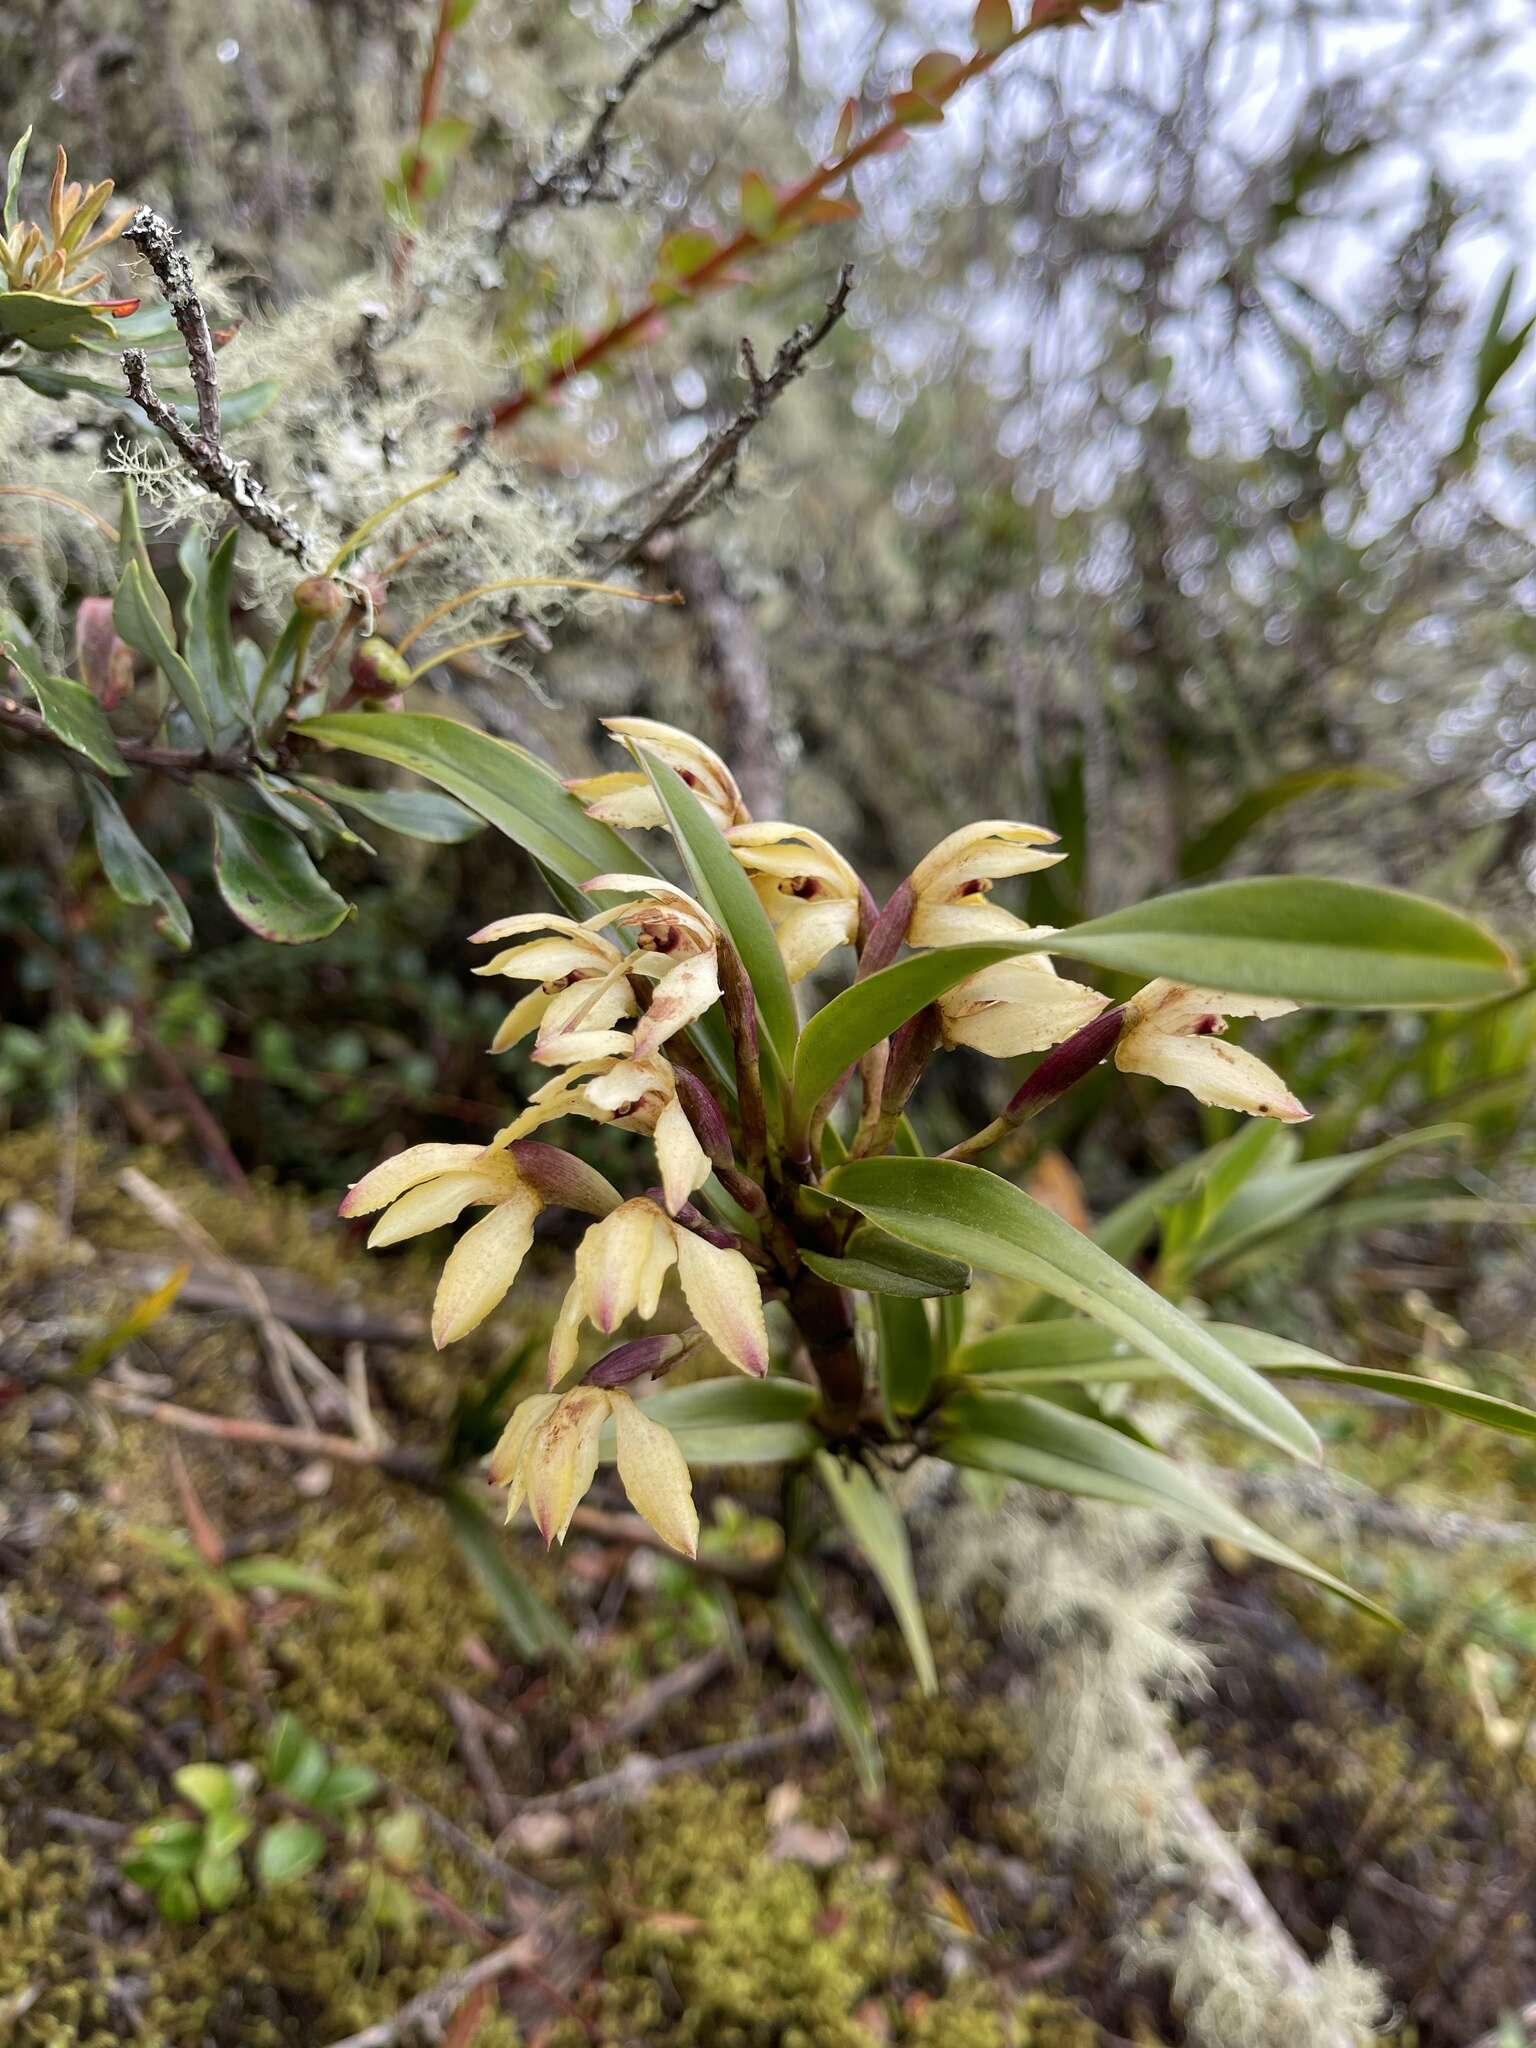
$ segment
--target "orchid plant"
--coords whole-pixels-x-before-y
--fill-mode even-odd
[[[1337,1363],[1258,1331],[1202,1323],[1149,1286],[1116,1255],[1113,1217],[1094,1240],[976,1160],[1105,1062],[1277,1127],[1309,1114],[1271,1067],[1227,1036],[1230,1018],[1270,1019],[1306,1003],[1413,1007],[1500,999],[1519,978],[1497,939],[1458,913],[1414,896],[1330,880],[1258,879],[1193,889],[1060,931],[1030,926],[996,900],[996,886],[1067,857],[1043,828],[993,819],[960,827],[923,859],[882,906],[840,852],[806,825],[751,819],[727,764],[692,736],[642,717],[606,720],[631,764],[563,786],[521,750],[461,731],[456,767],[423,729],[444,721],[351,714],[311,721],[311,733],[419,768],[521,839],[549,877],[558,907],[493,921],[473,936],[496,950],[475,971],[520,987],[492,1049],[524,1045],[550,1076],[489,1145],[425,1144],[387,1160],[350,1189],[343,1216],[379,1214],[369,1244],[392,1245],[482,1208],[443,1266],[431,1325],[438,1346],[463,1338],[499,1306],[518,1277],[540,1209],[553,1203],[592,1216],[548,1348],[547,1389],[516,1406],[489,1463],[511,1515],[526,1501],[547,1545],[561,1541],[604,1459],[664,1543],[691,1557],[699,1540],[690,1469],[774,1462],[821,1483],[889,1595],[923,1678],[932,1679],[906,1530],[887,1477],[922,1454],[964,1469],[1155,1510],[1357,1595],[1249,1521],[1102,1398],[1105,1385],[1161,1378],[1288,1455],[1317,1457],[1317,1437],[1275,1380],[1358,1381],[1525,1432],[1536,1418],[1511,1404],[1418,1377]],[[930,1063],[952,1047],[1037,1062],[998,1117],[938,1157],[924,1157],[906,1112]],[[536,1131],[573,1116],[633,1132],[652,1146],[655,1184],[629,1196]],[[977,1271],[1022,1284],[1070,1312],[984,1331],[967,1326],[965,1299]],[[808,1658],[855,1725],[859,1696],[791,1555],[788,1591]],[[1226,1201],[1267,1152],[1235,1140],[1209,1179]],[[1141,981],[1121,1000],[1056,970],[1055,954]],[[624,834],[669,835],[688,887],[665,878]],[[675,1268],[685,1320],[668,1334],[624,1334],[656,1316]],[[848,969],[843,989],[803,1019],[801,994],[833,962]],[[690,1360],[689,1384],[666,1384]]]

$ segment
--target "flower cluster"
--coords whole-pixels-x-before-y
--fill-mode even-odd
[[[513,1512],[525,1498],[547,1543],[563,1539],[608,1441],[629,1499],[668,1543],[691,1554],[698,1533],[687,1466],[674,1439],[623,1390],[709,1342],[740,1372],[761,1378],[771,1362],[764,1298],[783,1298],[817,1370],[816,1342],[859,1356],[840,1290],[806,1274],[797,1241],[819,1164],[782,1156],[772,1127],[749,1133],[748,1095],[766,1127],[753,1021],[735,1018],[734,1076],[712,1067],[690,1034],[722,1001],[722,984],[743,972],[726,936],[694,896],[653,875],[612,871],[587,882],[593,914],[522,913],[487,924],[473,939],[500,948],[474,971],[528,985],[494,1035],[493,1052],[527,1044],[532,1062],[553,1072],[490,1145],[420,1145],[373,1170],[348,1193],[344,1216],[383,1212],[368,1242],[384,1246],[435,1228],[477,1205],[489,1212],[462,1235],[442,1270],[431,1327],[440,1346],[476,1328],[513,1285],[543,1207],[554,1203],[592,1215],[549,1344],[547,1391],[519,1404],[490,1463]],[[637,757],[660,760],[683,781],[753,887],[792,985],[802,983],[841,949],[855,949],[861,979],[898,956],[982,942],[1030,945],[1051,937],[993,900],[995,885],[1062,860],[1052,833],[1018,821],[984,820],[948,835],[880,909],[846,858],[817,833],[795,823],[751,820],[729,768],[696,739],[647,719],[608,721]],[[1228,1017],[1275,1017],[1295,1005],[1155,981],[1111,1012],[1106,994],[1058,973],[1046,950],[1020,950],[955,981],[936,1000],[926,1044],[1008,1058],[1061,1048],[1040,1065],[1042,1103],[1111,1051],[1118,1068],[1187,1089],[1205,1103],[1290,1121],[1307,1114],[1274,1072],[1223,1037]],[[529,1135],[568,1115],[644,1134],[653,1141],[660,1187],[627,1199],[572,1155]],[[634,831],[663,826],[667,817],[650,775],[641,766],[568,784],[595,819]],[[613,1337],[630,1318],[653,1319],[674,1272],[690,1322],[678,1337],[630,1341],[581,1370],[583,1327]],[[893,1058],[864,1062],[865,1112],[853,1144],[879,1149],[890,1137],[880,1098]],[[753,1172],[736,1163],[733,1116]]]

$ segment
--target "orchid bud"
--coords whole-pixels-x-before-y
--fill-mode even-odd
[[[677,1095],[696,1137],[716,1169],[729,1168],[733,1163],[733,1152],[727,1122],[721,1107],[705,1084],[684,1068],[678,1067],[674,1071]]]
[[[591,1367],[583,1377],[583,1384],[606,1388],[622,1387],[646,1374],[664,1372],[694,1348],[694,1340],[678,1334],[648,1336],[622,1344],[609,1351]]]
[[[353,693],[357,695],[379,697],[391,695],[404,690],[414,679],[407,660],[385,639],[375,636],[362,642],[353,657],[350,674]]]
[[[317,575],[305,578],[293,587],[292,598],[294,608],[302,618],[314,621],[323,621],[336,618],[349,609],[352,601],[348,592],[334,578]]]

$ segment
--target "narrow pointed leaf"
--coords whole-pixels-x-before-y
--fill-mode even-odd
[[[877,1336],[877,1365],[881,1396],[887,1419],[894,1425],[922,1411],[927,1404],[938,1369],[938,1355],[927,1310],[923,1301],[881,1294],[873,1299]]]
[[[666,1388],[643,1398],[647,1418],[666,1427],[676,1438],[689,1465],[698,1467],[787,1463],[803,1458],[823,1444],[823,1436],[808,1420],[817,1400],[815,1388],[777,1376],[759,1381],[736,1376]],[[600,1457],[611,1464],[616,1454],[613,1425],[606,1422],[600,1440]]]
[[[593,819],[546,765],[524,749],[448,718],[416,713],[383,714],[347,712],[321,715],[296,725],[293,733],[410,770],[433,783],[512,839],[542,864],[576,887],[602,872],[645,872],[649,863],[611,828]]]
[[[216,695],[181,656],[151,597],[143,565],[133,560],[122,573],[114,603],[114,623],[121,638],[156,666],[191,719],[204,744],[212,751],[220,744],[221,723]]]
[[[863,1223],[852,1233],[841,1258],[802,1250],[802,1261],[821,1277],[842,1286],[866,1292],[919,1299],[961,1293],[970,1285],[970,1268],[961,1261],[937,1256],[874,1226]]]
[[[89,776],[82,783],[91,818],[97,853],[107,880],[121,901],[154,912],[154,928],[180,950],[189,948],[192,937],[192,924],[185,906],[166,873],[139,840],[110,790]]]
[[[866,1466],[845,1464],[825,1451],[816,1458],[817,1473],[850,1536],[868,1562],[885,1593],[902,1632],[922,1692],[931,1695],[937,1690],[937,1677],[931,1644],[917,1589],[909,1538],[904,1518]]]
[[[1014,1186],[985,1170],[951,1161],[920,1159],[871,1159],[844,1164],[828,1180],[831,1193],[881,1225],[936,1253],[967,1259],[989,1271],[1038,1287],[1100,1322],[1164,1364],[1206,1401],[1257,1435],[1303,1457],[1317,1457],[1317,1441],[1309,1425],[1285,1399],[1205,1331],[1069,1225]]]
[[[1387,789],[1401,787],[1400,778],[1378,770],[1353,765],[1334,765],[1301,770],[1281,776],[1244,795],[1180,850],[1180,874],[1190,879],[1220,867],[1258,827],[1277,812],[1312,795],[1344,789]]]
[[[1171,1460],[1106,1423],[1029,1395],[964,1391],[941,1410],[941,1453],[953,1462],[1001,1473],[1029,1484],[1161,1513],[1204,1536],[1229,1541],[1326,1586],[1377,1618],[1392,1624],[1393,1618],[1343,1582],[1265,1532]]]
[[[334,805],[352,811],[369,821],[401,835],[436,844],[459,844],[486,830],[486,821],[453,798],[432,790],[365,789],[313,776],[299,777],[305,787]],[[588,914],[584,903],[580,914]]]
[[[791,1565],[775,1607],[789,1641],[806,1671],[825,1696],[866,1792],[874,1796],[884,1784],[883,1762],[868,1698],[847,1653],[831,1634],[803,1567]]]
[[[727,842],[692,791],[676,772],[637,743],[632,750],[652,781],[693,882],[698,899],[735,946],[755,991],[765,1039],[786,1078],[792,1067],[798,1022],[794,998],[770,923],[745,872]]]
[[[530,1662],[552,1654],[570,1655],[571,1637],[560,1617],[539,1597],[514,1566],[502,1538],[477,1499],[462,1482],[454,1480],[445,1489],[441,1499],[467,1565],[488,1596],[517,1651]]]

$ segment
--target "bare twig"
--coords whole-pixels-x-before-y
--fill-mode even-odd
[[[306,1289],[306,1283],[278,1269],[252,1267],[275,1314],[288,1326],[313,1336],[343,1338],[374,1345],[409,1345],[421,1341],[428,1331],[425,1317],[393,1314]],[[223,1271],[196,1264],[178,1296],[178,1307],[223,1310],[250,1315],[250,1304]],[[146,1287],[160,1284],[171,1272],[174,1261],[124,1255],[111,1261],[114,1268],[141,1280]]]
[[[760,370],[750,342],[744,337],[741,346],[743,366],[749,385],[748,397],[728,424],[709,439],[686,479],[672,491],[657,512],[604,563],[603,575],[641,558],[659,536],[675,530],[708,510],[734,482],[741,450],[751,432],[804,370],[809,358],[845,316],[853,281],[853,267],[845,263],[819,320],[803,322],[778,348],[766,376]]]
[[[220,443],[188,430],[177,411],[160,398],[153,385],[143,351],[126,350],[121,361],[129,394],[150,420],[171,441],[196,479],[231,507],[239,519],[266,539],[274,548],[294,559],[302,567],[310,567],[318,543],[277,505],[246,462],[230,458]]]
[[[502,211],[495,225],[498,246],[517,222],[552,202],[572,208],[595,198],[607,169],[610,131],[617,114],[639,83],[668,53],[730,4],[730,0],[695,0],[637,53],[617,80],[605,88],[599,108],[581,139],[543,174],[529,178]]]
[[[149,264],[183,339],[196,398],[200,436],[211,447],[217,447],[220,435],[219,380],[213,344],[204,308],[198,295],[187,259],[176,243],[176,233],[167,220],[147,207],[140,207],[124,231],[124,239],[134,246]]]
[[[796,1749],[818,1746],[834,1733],[830,1711],[819,1698],[814,1701],[803,1722],[791,1728],[711,1744],[659,1758],[633,1754],[615,1769],[563,1790],[517,1801],[516,1815],[566,1811],[603,1801],[629,1805],[645,1795],[655,1784],[671,1776],[748,1763]]]
[[[445,1684],[437,1688],[451,1720],[464,1761],[485,1805],[487,1816],[498,1834],[507,1828],[513,1816],[513,1810],[506,1790],[489,1755],[479,1722],[472,1711],[472,1703],[458,1688]]]
[[[536,1947],[526,1933],[461,1970],[451,1973],[402,2007],[395,2015],[330,2044],[330,2048],[392,2048],[420,2028],[433,2028],[481,1986],[491,1984],[510,1974],[529,1971],[537,1959]]]
[[[215,1415],[142,1396],[99,1379],[92,1384],[92,1396],[127,1415],[214,1440],[270,1446],[296,1455],[370,1467],[420,1484],[429,1482],[436,1468],[433,1460],[420,1454],[372,1448],[351,1438],[270,1422],[260,1418]]]

